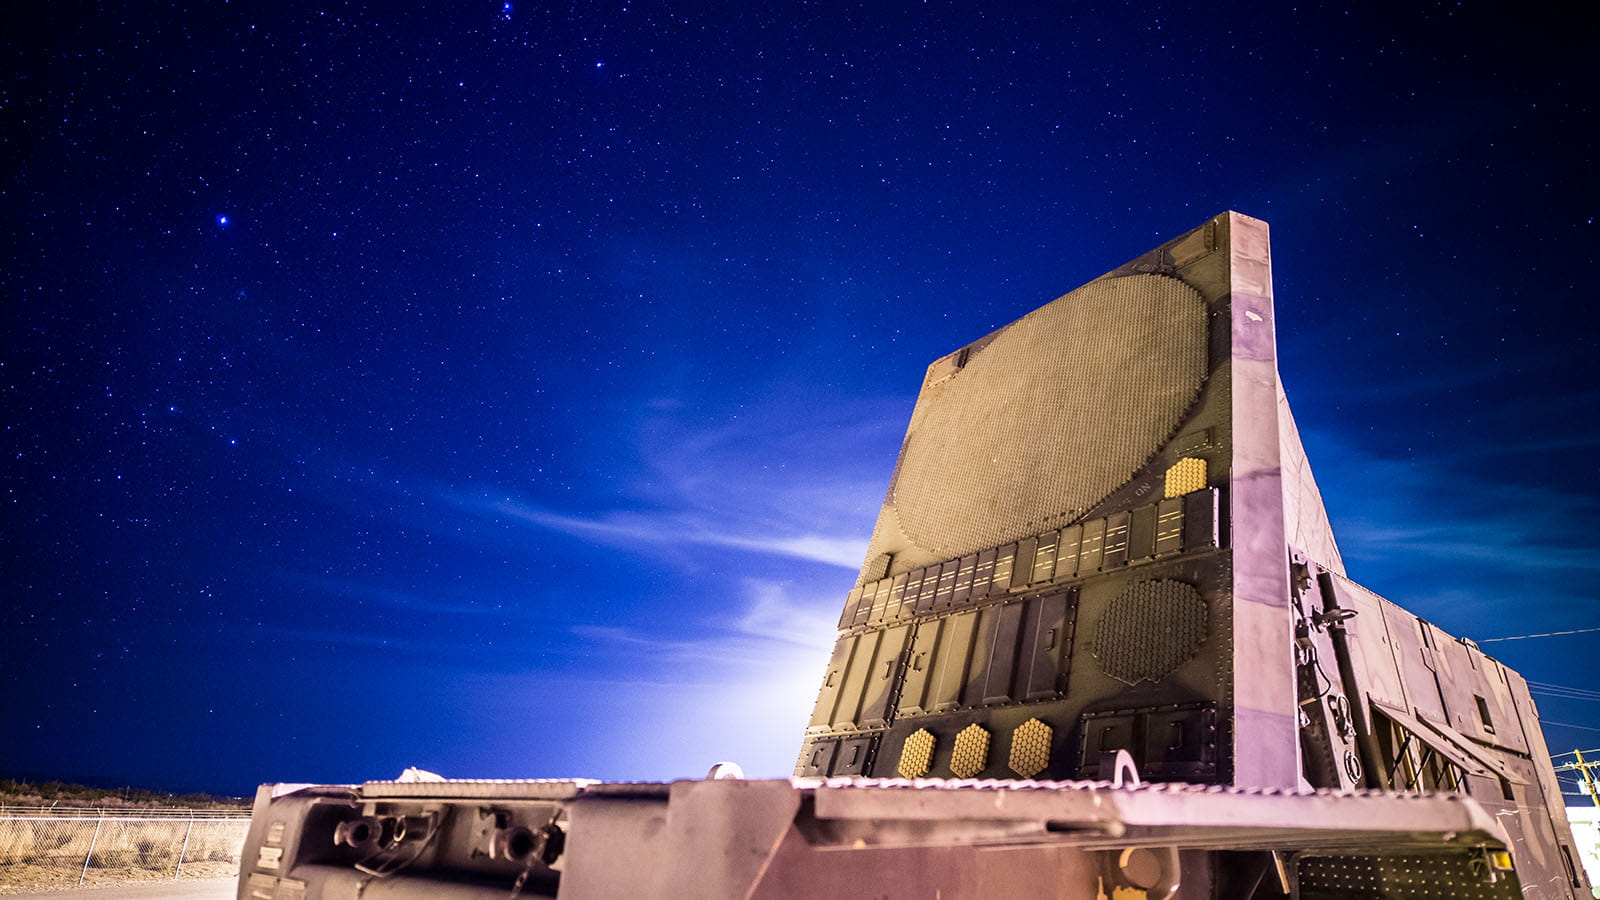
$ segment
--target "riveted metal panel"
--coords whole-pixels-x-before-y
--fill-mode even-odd
[[[871,672],[871,663],[882,637],[882,631],[870,631],[857,636],[857,642],[844,674],[843,682],[839,691],[839,699],[832,718],[832,725],[834,729],[852,728],[858,725],[864,690]]]
[[[856,627],[865,626],[870,620],[873,604],[876,594],[878,582],[870,581],[863,586],[861,599],[856,608],[852,625]]]
[[[1079,559],[1083,530],[1083,525],[1073,525],[1061,530],[1058,542],[1057,563],[1055,573],[1056,579],[1075,577],[1079,571]]]
[[[900,717],[931,711],[928,694],[938,662],[941,637],[947,620],[943,618],[917,623],[906,666],[904,679],[898,700],[897,713]]]
[[[932,593],[924,594],[922,588],[930,572],[937,578],[938,566],[914,570],[909,573],[905,597],[905,602],[911,606],[914,614],[921,615],[930,611],[932,606]]]
[[[838,625],[840,631],[853,627],[856,609],[860,602],[863,594],[863,587],[857,587],[848,592]]]
[[[991,606],[979,610],[971,658],[968,667],[966,684],[962,691],[961,706],[974,706],[982,703],[990,671],[997,661],[993,658],[994,641],[1002,607]]]
[[[925,568],[923,581],[919,591],[919,597],[917,606],[918,610],[930,610],[934,608],[942,568],[942,564],[934,564]]]
[[[807,732],[826,731],[832,724],[839,694],[850,658],[859,639],[857,635],[850,635],[841,638],[836,642]]]
[[[1059,535],[1057,531],[1038,536],[1033,569],[1033,574],[1030,580],[1030,584],[1039,584],[1051,581],[1055,576],[1055,572]]]
[[[1410,708],[1435,721],[1448,721],[1441,699],[1439,685],[1432,660],[1432,649],[1425,643],[1426,623],[1395,605],[1385,602],[1383,611],[1395,659],[1402,676],[1406,700]]]
[[[995,564],[998,550],[991,548],[980,551],[977,555],[977,561],[971,597],[975,600],[984,598],[989,594],[992,588]]]
[[[1009,589],[1017,553],[1018,545],[1013,543],[998,548],[995,563],[992,593],[1004,593]]]
[[[1117,512],[1107,517],[1103,557],[1101,567],[1107,570],[1124,566],[1128,559],[1128,549],[1130,514],[1126,512]]]
[[[1183,552],[1183,505],[1184,501],[1182,497],[1165,499],[1159,502],[1156,507],[1156,522],[1155,551],[1158,556],[1165,556]]]
[[[812,740],[803,752],[796,774],[802,777],[826,777],[830,771],[838,745],[838,740],[830,738]]]
[[[866,728],[882,727],[887,724],[895,687],[899,680],[901,664],[910,629],[906,624],[885,630],[875,654],[865,690],[859,725]]]
[[[1102,565],[1106,526],[1106,519],[1094,519],[1084,522],[1078,572],[1080,576],[1099,571]]]
[[[865,736],[841,740],[829,775],[837,777],[856,777],[866,774],[876,736]]]
[[[1142,562],[1155,556],[1155,526],[1157,515],[1157,508],[1154,504],[1134,509],[1130,514],[1127,558],[1131,562]]]
[[[907,617],[910,613],[911,606],[906,603],[906,589],[908,581],[908,573],[903,573],[891,579],[891,585],[887,613],[887,617],[891,620],[897,620]]]
[[[1144,752],[1140,760],[1140,770],[1152,778],[1178,780],[1210,777],[1216,770],[1218,736],[1215,708],[1208,705],[1200,706],[1189,705],[1178,708],[1151,710],[1145,714]]]
[[[952,605],[959,605],[967,601],[972,597],[974,580],[976,574],[978,555],[973,553],[961,558],[958,563],[957,576],[952,599]]]
[[[1015,592],[1024,589],[1031,583],[1032,579],[1037,547],[1037,537],[1029,537],[1018,542],[1010,580],[1008,590]]]
[[[1133,712],[1112,711],[1085,715],[1080,726],[1079,753],[1079,777],[1097,778],[1101,753],[1126,750],[1135,755],[1141,750],[1136,739],[1136,725],[1140,714]]]
[[[950,607],[952,601],[959,562],[958,560],[949,560],[942,564],[934,604],[935,609],[944,609]]]
[[[1211,488],[1186,495],[1181,498],[1183,505],[1183,545],[1186,553],[1219,546],[1218,497],[1217,489]]]
[[[868,619],[868,626],[875,626],[883,624],[888,617],[889,612],[888,608],[892,585],[891,579],[884,578],[874,585],[871,610]]]
[[[1012,603],[999,607],[996,611],[997,620],[989,653],[989,666],[981,701],[986,704],[1009,702],[1017,698],[1014,691],[1024,618],[1029,606],[1038,606],[1037,600],[1026,602]]]
[[[1018,699],[1029,701],[1058,697],[1065,689],[1065,675],[1068,670],[1067,659],[1072,643],[1070,612],[1077,592],[1073,591],[1050,594],[1031,601],[1021,637],[1018,670]]]
[[[974,610],[946,618],[944,625],[945,634],[941,639],[934,682],[929,700],[933,711],[943,711],[960,707],[963,687],[971,658],[978,611]]]

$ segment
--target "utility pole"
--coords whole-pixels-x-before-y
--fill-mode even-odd
[[[1575,750],[1571,754],[1575,756],[1575,762],[1558,765],[1554,767],[1556,771],[1576,771],[1580,773],[1582,788],[1596,806],[1600,808],[1600,785],[1597,785],[1595,770],[1600,768],[1600,761],[1590,761],[1585,759],[1582,751]]]

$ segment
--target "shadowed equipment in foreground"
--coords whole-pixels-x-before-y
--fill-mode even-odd
[[[840,896],[1131,898],[1570,898],[1588,895],[1527,685],[1513,670],[1349,580],[1278,376],[1268,229],[1262,221],[1227,212],[929,366],[860,574],[848,595],[793,780],[739,780],[724,766],[702,781],[643,783],[411,780],[344,786],[265,785],[258,794],[239,887],[241,898],[491,896],[777,898]]]

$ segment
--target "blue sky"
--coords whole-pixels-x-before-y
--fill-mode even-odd
[[[1304,6],[1233,18],[1210,8],[1111,6],[1072,16],[1048,7],[771,7],[733,11],[632,3],[559,10],[486,4],[388,13],[342,5],[271,12],[136,6],[9,29],[5,117],[3,377],[9,455],[1,578],[2,770],[239,792],[268,780],[355,781],[418,765],[452,775],[650,778],[695,774],[729,757],[758,775],[787,772],[926,363],[1230,207],[1272,223],[1282,373],[1352,577],[1457,634],[1485,638],[1597,626],[1591,523],[1597,511],[1595,333],[1586,317],[1596,242],[1592,79],[1580,63],[1592,26],[1464,6]],[[1535,681],[1586,688],[1599,641],[1591,634],[1484,645]],[[1596,702],[1544,696],[1553,749],[1600,741]]]

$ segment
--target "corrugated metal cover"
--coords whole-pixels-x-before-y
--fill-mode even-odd
[[[1134,583],[1111,601],[1096,630],[1093,653],[1106,675],[1133,686],[1144,680],[1158,681],[1195,655],[1207,636],[1207,612],[1205,603],[1194,586],[1175,580],[1157,580]]]
[[[1192,404],[1207,371],[1206,304],[1198,292],[1178,279],[1157,275],[1135,275],[1092,282],[1008,326],[947,381],[926,390],[912,421],[888,502],[900,530],[917,547],[939,556],[956,556],[1074,519],[1122,484],[1160,449]]]

